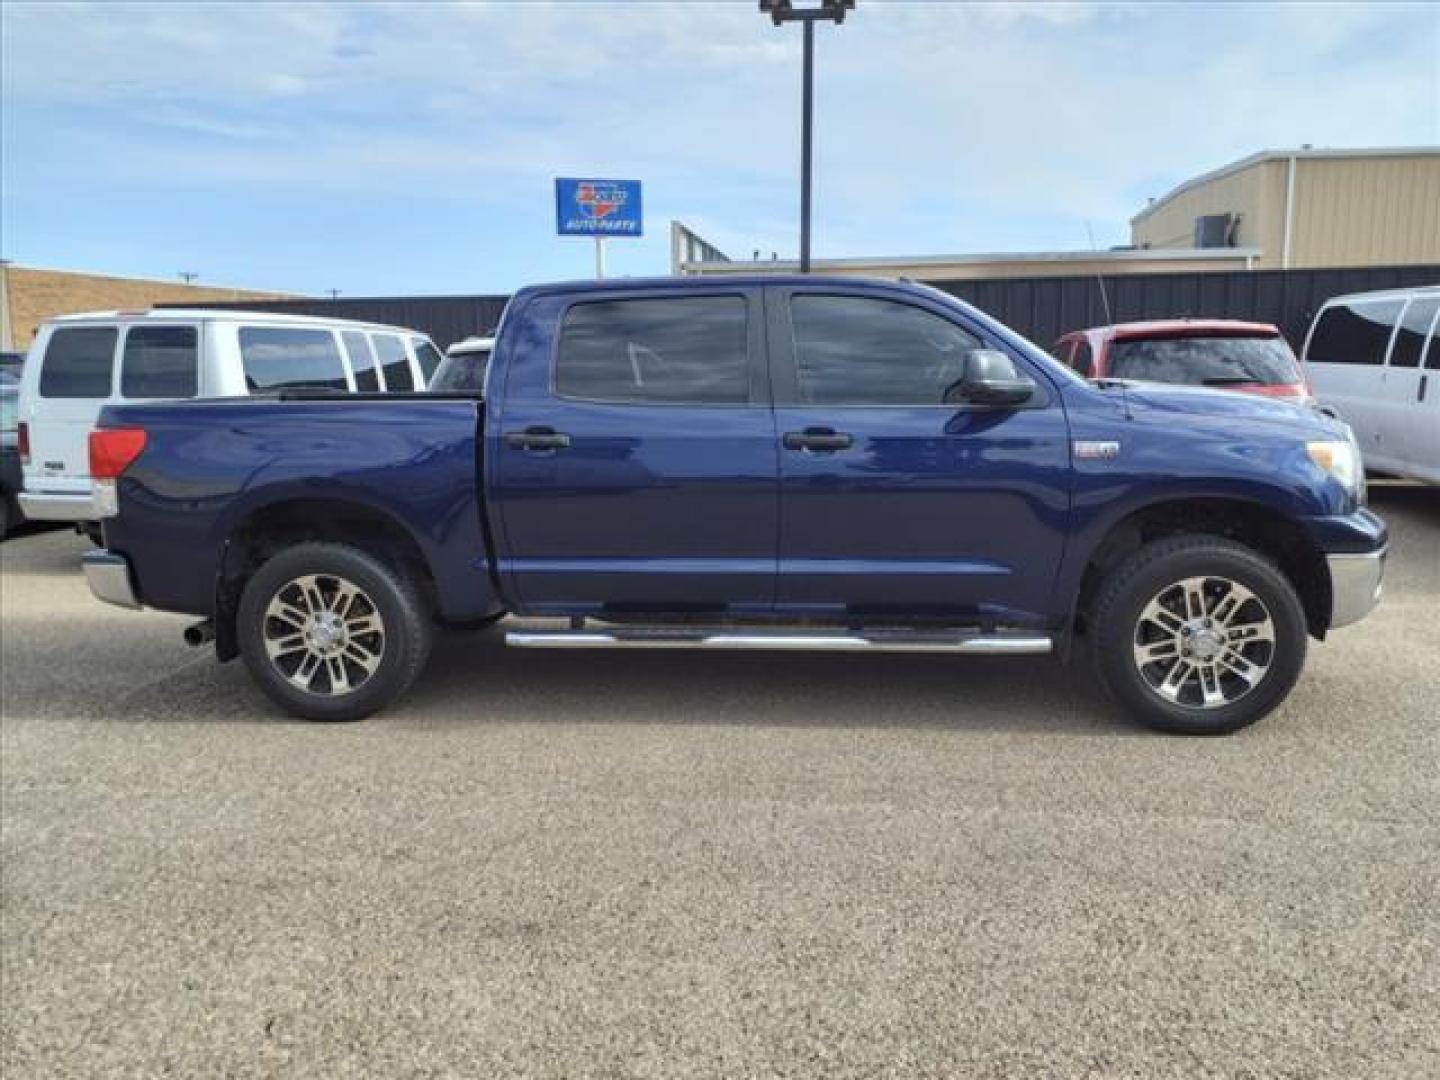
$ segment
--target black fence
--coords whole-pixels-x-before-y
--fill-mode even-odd
[[[1312,317],[1327,298],[1346,293],[1440,283],[1440,265],[1164,274],[1030,278],[936,282],[936,287],[967,300],[1045,348],[1069,330],[1133,320],[1190,316],[1244,319],[1277,324],[1298,352]],[[465,337],[494,330],[508,297],[497,295],[313,299],[274,301],[251,301],[203,305],[209,307],[275,311],[362,320],[405,326],[428,334],[442,348]]]

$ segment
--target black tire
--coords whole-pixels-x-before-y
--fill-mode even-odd
[[[1145,725],[1161,731],[1195,735],[1227,734],[1253,723],[1278,706],[1293,688],[1303,667],[1308,641],[1304,609],[1290,581],[1269,559],[1240,543],[1209,535],[1181,535],[1146,544],[1113,568],[1098,588],[1089,626],[1093,659],[1102,685],[1129,713]],[[1174,616],[1173,638],[1161,629],[1154,604],[1165,607],[1162,598],[1188,603],[1184,581],[1204,581],[1198,595],[1200,612],[1205,612],[1207,597],[1214,597],[1210,615],[1219,615],[1227,597],[1248,590],[1252,597],[1228,612],[1236,620],[1233,629],[1217,619],[1213,631],[1209,619]],[[1175,656],[1142,664],[1142,653],[1152,649]],[[1178,690],[1169,675],[1184,674]],[[1198,699],[1216,695],[1213,705]],[[1193,634],[1202,625],[1203,642]],[[1179,697],[1167,700],[1166,691]]]
[[[8,538],[13,527],[22,520],[17,508],[12,503],[10,496],[0,491],[0,542]]]
[[[237,613],[237,637],[241,655],[253,678],[273,701],[292,714],[316,721],[352,721],[368,716],[399,698],[417,678],[429,655],[433,631],[431,619],[415,585],[407,575],[363,550],[337,543],[313,542],[287,548],[261,565],[244,587]],[[376,633],[356,634],[353,649],[347,630],[338,654],[315,660],[312,689],[307,691],[291,679],[305,677],[298,664],[314,659],[308,644],[272,660],[267,642],[280,646],[289,641],[291,623],[272,615],[272,601],[287,609],[296,606],[285,601],[306,594],[295,582],[312,577],[318,579],[317,596],[338,603],[345,585],[357,590],[348,607],[353,618],[339,620],[348,626],[375,615],[380,622]],[[343,669],[342,678],[355,680],[354,688],[337,692],[328,674],[332,662]],[[352,653],[378,659],[371,670],[362,668],[349,659]],[[287,676],[286,668],[298,654],[296,669]]]

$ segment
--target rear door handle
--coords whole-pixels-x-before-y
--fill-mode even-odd
[[[541,451],[552,451],[571,447],[571,436],[548,427],[531,427],[522,432],[511,433],[506,436],[506,442],[508,446],[519,449]]]
[[[782,445],[788,449],[815,452],[832,452],[852,447],[854,439],[849,433],[838,433],[830,428],[811,427],[799,432],[786,432],[782,437]]]

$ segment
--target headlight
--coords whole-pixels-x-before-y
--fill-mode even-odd
[[[1317,466],[1337,479],[1343,487],[1360,501],[1364,502],[1364,475],[1359,448],[1352,440],[1315,441],[1308,442],[1306,446],[1309,457]]]

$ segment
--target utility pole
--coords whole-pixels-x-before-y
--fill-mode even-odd
[[[802,89],[800,248],[800,272],[810,273],[812,180],[813,82],[814,23],[827,20],[838,25],[843,22],[848,11],[855,7],[856,0],[821,0],[819,7],[795,9],[793,0],[759,0],[760,12],[769,15],[774,26],[797,21],[802,23],[803,36]]]
[[[190,284],[200,276],[194,272],[187,272],[183,271],[178,273],[178,278],[179,276],[186,285]]]
[[[324,290],[329,293],[331,300],[337,299],[340,294],[341,290],[332,288],[330,289]]]

